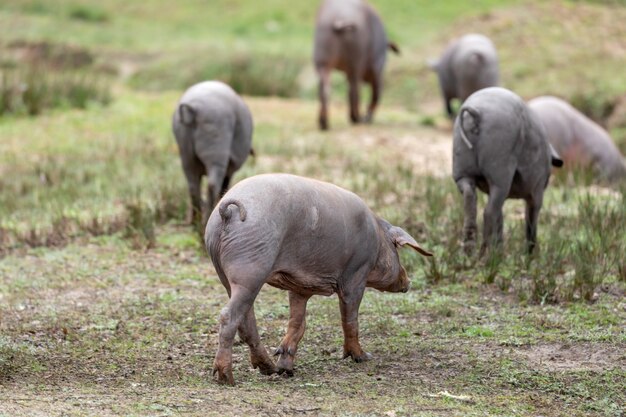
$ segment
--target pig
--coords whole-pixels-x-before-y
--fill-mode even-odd
[[[451,103],[452,99],[457,98],[463,102],[473,93],[483,88],[499,85],[499,70],[496,50],[490,39],[483,35],[477,34],[467,34],[451,42],[445,50],[439,60],[431,60],[427,63],[438,75],[441,92],[444,100],[445,110],[450,118],[454,117]]]
[[[383,24],[377,12],[365,0],[325,0],[318,11],[315,34],[313,61],[319,77],[319,97],[320,103],[319,128],[326,131],[329,127],[328,118],[328,104],[330,92],[330,75],[333,68],[345,72],[349,86],[349,114],[351,122],[358,123],[362,121],[359,108],[359,92],[360,82],[365,82],[371,85],[372,92],[371,99],[364,121],[371,122],[382,92],[383,82],[383,74],[387,48],[399,54],[398,46],[388,41]]]
[[[529,101],[528,105],[537,115],[546,129],[547,138],[569,168],[577,167],[582,168],[591,167],[599,179],[609,182],[615,182],[626,177],[626,167],[623,156],[606,131],[564,100],[551,96],[541,96]]]
[[[527,251],[531,254],[536,244],[537,219],[542,205],[544,191],[548,184],[552,166],[559,166],[563,164],[558,155],[548,143],[543,125],[521,98],[509,90],[498,87],[491,87],[474,92],[462,106],[454,124],[453,143],[453,178],[464,199],[464,225],[463,230],[465,251],[469,254],[474,250],[476,235],[476,187],[489,195],[484,212],[482,255],[490,245],[498,245],[502,242],[503,228],[502,206],[507,198],[524,199],[526,204],[525,220]]]
[[[298,345],[305,331],[305,313],[307,302],[312,295],[338,295],[344,335],[343,356],[359,362],[372,358],[360,346],[358,336],[358,309],[366,287],[389,292],[407,292],[410,282],[405,269],[400,265],[397,248],[407,246],[426,256],[433,255],[421,247],[408,233],[373,214],[363,201],[353,193],[329,183],[287,174],[262,174],[245,179],[228,191],[212,212],[206,227],[205,243],[216,271],[230,298],[220,315],[219,346],[214,363],[214,373],[220,383],[233,384],[232,363],[232,346],[236,330],[249,347],[252,366],[264,374],[281,373],[291,376]],[[274,354],[280,357],[276,366],[262,345],[257,330],[253,302],[264,283],[288,291],[290,311],[287,333]]]
[[[242,99],[230,86],[218,81],[206,81],[191,86],[180,99],[173,114],[172,128],[178,147],[184,173],[186,177],[191,201],[191,215],[192,223],[202,230],[208,216],[220,197],[225,193],[234,174],[243,164],[249,155],[253,153],[251,145],[253,128],[253,121],[250,111]],[[200,186],[202,175],[208,176],[207,203],[203,210]]]

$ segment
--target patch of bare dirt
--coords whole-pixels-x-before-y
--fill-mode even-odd
[[[521,349],[514,349],[514,354],[523,359],[532,367],[541,370],[547,370],[552,372],[559,371],[601,371],[613,369],[626,369],[626,349],[622,346],[618,346],[580,343],[576,344],[557,343],[555,344],[541,344]]]
[[[411,164],[412,171],[419,175],[447,176],[451,175],[452,157],[452,135],[451,124],[446,121],[440,126],[426,127],[419,124],[419,115],[402,109],[383,105],[379,108],[375,121],[371,124],[349,125],[347,121],[347,108],[345,103],[337,101],[331,103],[331,129],[326,132],[317,131],[316,120],[318,108],[317,101],[306,101],[290,99],[245,97],[255,116],[255,123],[259,124],[264,123],[283,126],[281,134],[288,140],[299,140],[318,141],[322,138],[335,142],[337,146],[362,149],[364,155],[381,153],[391,162],[405,161]],[[273,157],[270,155],[259,155],[260,158]],[[290,114],[290,118],[285,118],[284,114]]]
[[[414,172],[424,175],[431,175],[439,177],[450,176],[452,163],[452,138],[451,133],[447,134],[436,129],[420,129],[413,132],[408,131],[395,135],[389,134],[380,128],[357,132],[347,139],[345,134],[343,138],[357,142],[368,152],[377,152],[384,149],[392,155],[399,161],[403,160],[411,163]]]

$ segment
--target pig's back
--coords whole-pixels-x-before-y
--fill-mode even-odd
[[[362,200],[354,194],[332,184],[287,174],[264,174],[248,178],[240,182],[229,191],[211,214],[207,227],[207,245],[211,245],[210,240],[219,240],[223,252],[235,256],[245,253],[249,261],[266,262],[271,259],[276,270],[296,270],[319,275],[334,276],[340,273],[343,266],[361,250],[369,251],[376,232],[375,218]],[[230,208],[234,213],[226,223],[218,213],[223,201],[237,201],[245,210],[245,221],[240,221],[236,208]]]
[[[532,99],[528,103],[529,108],[533,110],[545,128],[549,140],[557,152],[564,152],[568,147],[572,145],[573,137],[571,119],[571,115],[558,99],[547,96],[543,96]]]
[[[623,166],[623,159],[618,149],[606,131],[568,103],[556,97],[546,96],[530,100],[529,105],[543,122],[551,143],[563,158],[566,164],[581,165],[594,164],[599,171],[611,176],[613,170],[620,170]]]

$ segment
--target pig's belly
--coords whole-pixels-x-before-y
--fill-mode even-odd
[[[337,277],[329,276],[323,276],[308,274],[298,274],[279,272],[273,275],[268,279],[267,283],[272,286],[285,290],[291,291],[303,295],[322,295],[329,296],[336,292],[337,288]]]

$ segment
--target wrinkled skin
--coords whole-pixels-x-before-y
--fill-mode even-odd
[[[173,130],[178,146],[184,172],[187,180],[191,202],[191,216],[193,224],[201,231],[209,214],[219,199],[227,191],[231,177],[242,165],[251,152],[251,144],[253,125],[251,113],[241,98],[226,84],[216,81],[207,81],[192,86],[184,94],[180,100],[173,115]],[[200,186],[203,174],[208,177],[207,201],[203,209]]]
[[[438,61],[429,61],[429,66],[437,73],[446,111],[450,118],[454,116],[451,104],[452,99],[457,98],[463,102],[473,93],[483,88],[499,85],[499,78],[498,57],[493,43],[485,36],[477,34],[469,34],[451,41]]]
[[[232,365],[232,344],[237,329],[241,339],[249,346],[252,365],[264,374],[280,373],[293,374],[293,365],[299,342],[304,334],[306,303],[312,295],[338,295],[344,335],[344,357],[350,357],[358,363],[372,357],[361,348],[358,337],[358,309],[366,287],[392,292],[407,292],[410,283],[406,272],[399,262],[397,247],[407,245],[427,256],[432,255],[420,248],[413,238],[400,228],[391,225],[373,214],[361,199],[354,194],[331,184],[287,174],[266,174],[252,177],[240,182],[225,195],[210,216],[205,233],[205,242],[221,282],[226,288],[230,299],[220,316],[219,347],[213,364],[219,383],[233,384]],[[275,365],[260,342],[255,319],[253,302],[264,283],[289,291],[290,315],[287,332],[275,353],[279,360]]]
[[[470,96],[462,106],[454,126],[453,151],[453,177],[464,199],[464,243],[466,252],[471,253],[475,246],[477,230],[476,219],[476,187],[490,196],[484,211],[484,221],[482,253],[491,245],[500,245],[503,235],[503,222],[502,207],[507,198],[524,199],[526,204],[526,237],[528,253],[532,252],[536,244],[536,233],[538,216],[542,205],[544,190],[548,185],[552,165],[559,167],[562,163],[547,141],[544,128],[534,113],[530,111],[520,97],[508,90],[497,87],[491,87],[477,92]]]
[[[372,121],[374,112],[380,99],[383,83],[383,71],[388,47],[398,53],[397,46],[388,42],[382,21],[376,11],[365,0],[324,0],[318,12],[316,24],[313,59],[316,70],[319,76],[319,98],[320,102],[319,125],[320,129],[325,130],[329,128],[328,119],[328,104],[330,92],[330,73],[335,69],[345,72],[349,87],[350,120],[355,123]],[[359,91],[361,81],[371,85],[372,91],[371,101],[364,120],[360,117],[359,102]]]
[[[568,168],[583,168],[592,167],[598,179],[614,182],[626,178],[626,165],[623,157],[607,132],[568,103],[558,98],[550,96],[542,96],[529,101],[528,106],[535,112],[545,127],[548,139],[554,148],[559,154]]]

